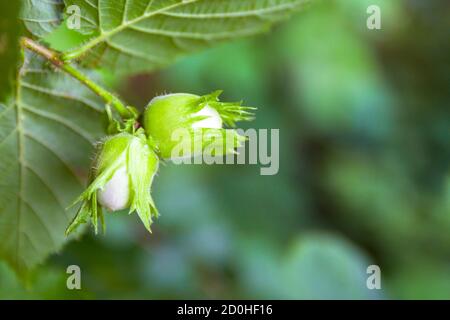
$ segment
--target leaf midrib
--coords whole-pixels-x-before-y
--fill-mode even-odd
[[[22,108],[20,104],[21,98],[21,87],[20,80],[23,75],[25,63],[23,60],[17,75],[17,79],[19,79],[16,84],[16,99],[15,103],[16,109],[16,120],[18,151],[19,175],[19,187],[17,199],[18,203],[17,226],[16,244],[15,257],[15,263],[20,272],[19,256],[20,246],[21,233],[22,235],[21,226],[21,220],[23,199],[24,171],[24,158],[23,160],[24,148],[23,143],[24,137],[22,123],[22,119],[23,115]]]

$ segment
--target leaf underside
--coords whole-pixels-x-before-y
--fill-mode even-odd
[[[75,212],[65,209],[82,190],[83,175],[89,164],[92,151],[92,142],[102,134],[101,117],[102,105],[98,99],[68,76],[50,69],[35,55],[27,54],[20,72],[15,100],[6,105],[0,104],[0,172],[2,176],[0,182],[0,254],[20,275],[24,275],[34,266],[42,261],[48,254],[58,251],[65,241],[64,231]]]
[[[80,48],[84,55],[82,60],[90,65],[107,67],[121,74],[152,70],[170,63],[181,55],[200,50],[222,41],[255,34],[266,30],[275,22],[284,18],[290,13],[305,4],[308,0],[154,0],[66,0],[66,5],[78,5],[81,9],[81,27],[79,31],[85,34],[91,34],[91,39]],[[80,51],[78,47],[72,51]]]
[[[63,0],[14,0],[10,2],[15,2],[17,1],[22,2],[22,8],[20,18],[29,32],[37,37],[42,37],[54,30],[62,21],[63,15],[64,4]]]

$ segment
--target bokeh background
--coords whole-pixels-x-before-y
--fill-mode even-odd
[[[6,266],[0,263],[0,298],[107,299],[217,298],[308,299],[385,299],[450,298],[450,5],[447,0],[321,0],[268,34],[219,46],[183,59],[165,70],[120,81],[111,73],[103,72],[105,80],[131,104],[142,107],[155,95],[167,92],[188,92],[204,94],[217,89],[225,89],[224,100],[245,100],[246,104],[258,107],[257,118],[245,128],[280,128],[280,170],[276,176],[261,176],[258,165],[163,165],[154,184],[154,197],[162,215],[154,225],[152,235],[148,235],[135,214],[115,213],[107,216],[107,234],[95,237],[90,229],[81,240],[72,242],[38,269],[25,287]],[[82,290],[66,290],[67,265],[80,265],[82,276]],[[366,9],[372,3],[381,7],[382,30],[368,30]],[[368,290],[366,269],[371,263],[381,267],[381,290]]]

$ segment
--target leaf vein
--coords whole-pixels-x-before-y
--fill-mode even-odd
[[[62,210],[63,211],[66,218],[69,222],[70,218],[67,215],[66,210],[63,205],[62,202],[56,194],[55,192],[46,181],[42,178],[40,174],[37,173],[37,170],[36,170],[29,165],[31,164],[27,164],[23,166],[30,171],[44,186],[50,193],[55,200],[58,205]],[[81,182],[80,185],[81,186],[82,186]]]
[[[95,103],[87,99],[86,99],[65,93],[52,90],[42,87],[34,85],[24,81],[21,81],[21,85],[24,87],[50,95],[63,98],[81,102],[82,103],[94,110],[100,113],[102,113],[102,111],[98,109]]]
[[[51,241],[54,247],[56,247],[56,243],[55,240],[54,240],[49,228],[44,222],[42,218],[33,207],[33,206],[24,199],[22,198],[21,200],[30,210],[37,219],[45,231],[48,237]],[[25,234],[27,233],[23,232],[21,233]]]
[[[67,121],[63,118],[51,113],[42,111],[40,109],[39,112],[36,108],[22,103],[23,109],[30,113],[32,113],[39,116],[55,122],[64,126],[72,131],[90,143],[95,140],[91,135],[85,133],[82,129],[75,125]]]
[[[35,137],[30,135],[26,133],[24,133],[24,136],[34,141],[39,144],[44,148],[46,149],[56,157],[72,174],[72,175],[78,179],[78,177],[77,175],[70,165],[58,154],[50,147],[45,143]]]
[[[293,9],[299,4],[300,4],[306,1],[302,0],[296,2],[278,5],[261,9],[248,10],[244,11],[229,12],[217,13],[196,13],[196,14],[176,12],[166,11],[159,13],[162,15],[182,18],[201,19],[212,19],[219,18],[217,19],[230,18],[234,18],[252,16],[258,16],[267,14],[288,9]]]

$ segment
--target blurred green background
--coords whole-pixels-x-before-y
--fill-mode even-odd
[[[266,35],[222,45],[181,60],[168,69],[148,75],[139,75],[121,83],[104,71],[106,81],[117,88],[124,99],[133,105],[144,106],[155,95],[167,92],[188,92],[204,94],[217,89],[225,90],[223,100],[245,99],[247,105],[258,106],[257,119],[246,127],[280,128],[280,170],[276,176],[261,176],[257,165],[163,165],[154,184],[154,197],[162,215],[154,225],[152,235],[148,235],[136,216],[118,212],[107,216],[107,235],[94,237],[90,229],[82,239],[71,243],[37,270],[26,289],[4,264],[0,264],[0,298],[108,299],[214,298],[311,299],[383,299],[450,298],[450,5],[449,1],[391,0],[321,0]],[[67,290],[66,267],[75,264],[81,267],[82,290]],[[381,7],[382,30],[368,30],[366,9],[372,3]],[[381,290],[368,290],[366,269],[371,263],[381,267]]]

